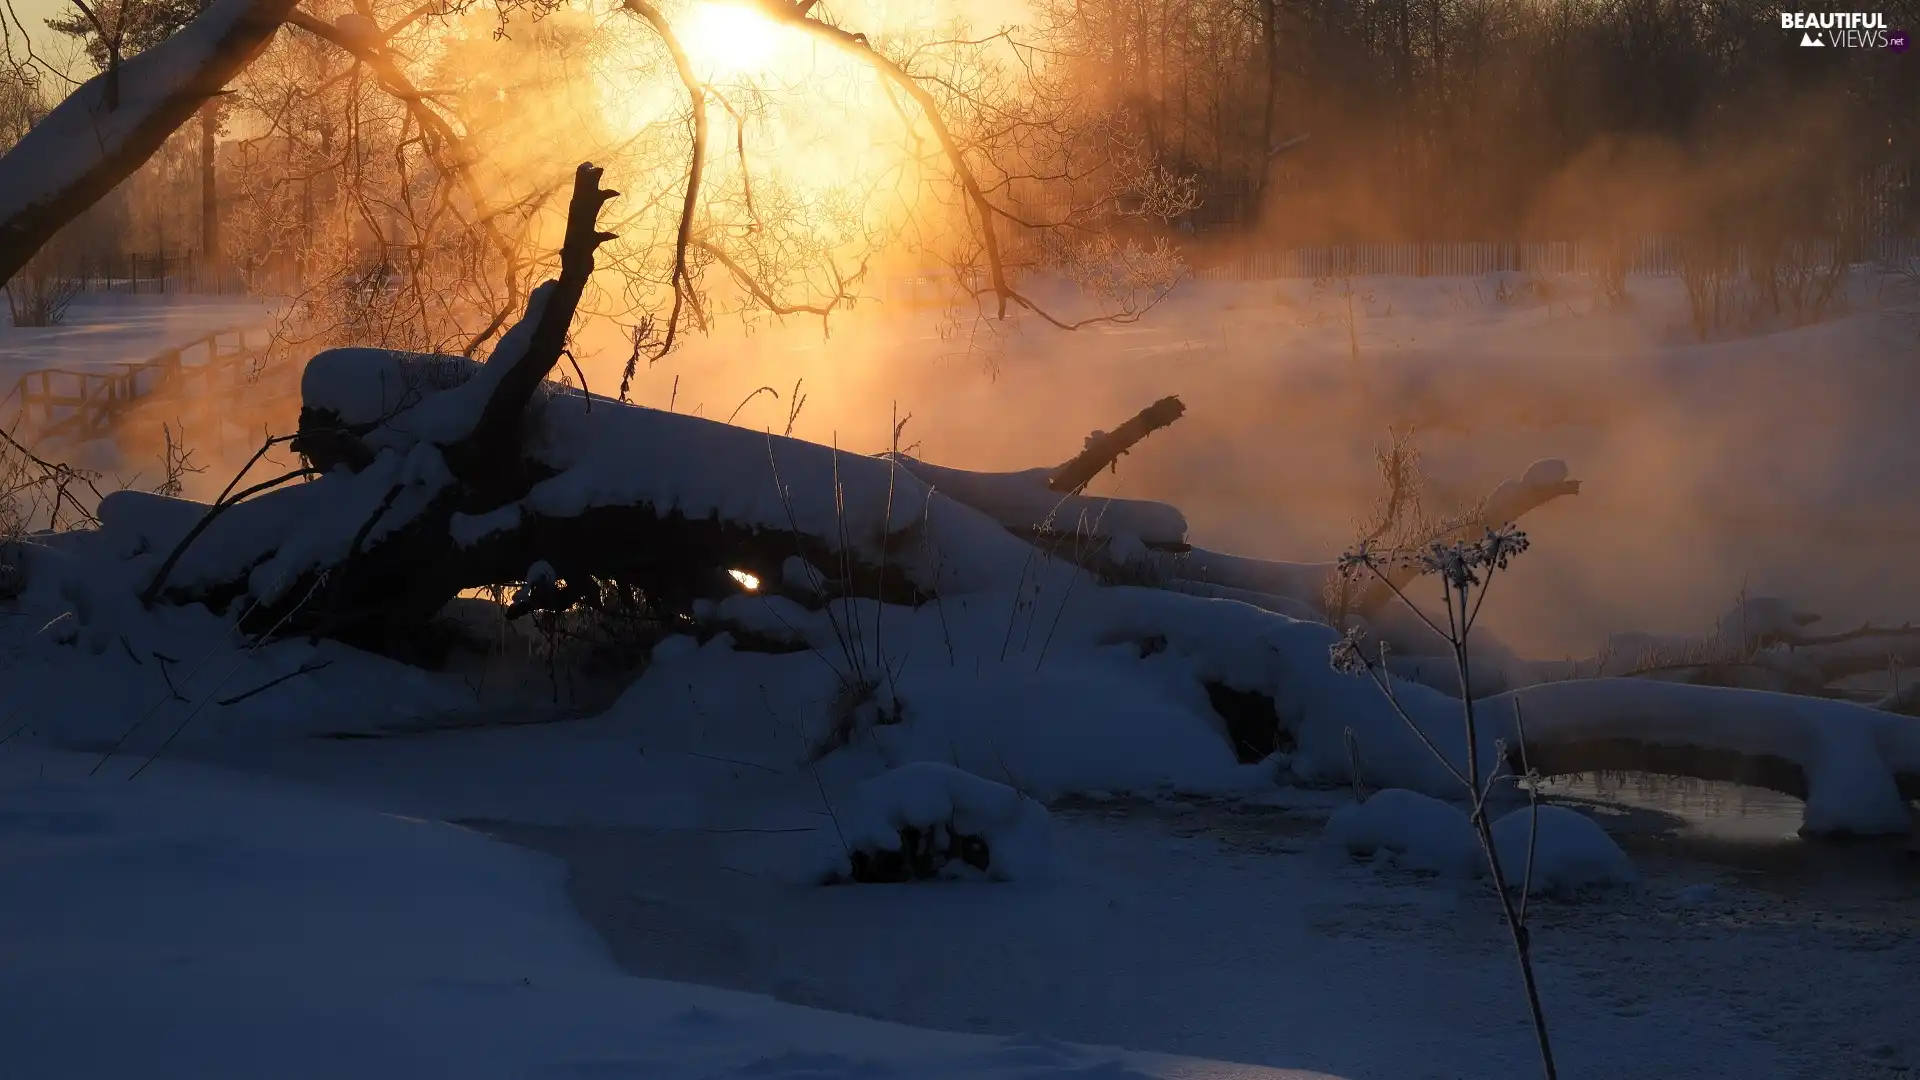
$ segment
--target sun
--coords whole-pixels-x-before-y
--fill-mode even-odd
[[[780,50],[783,29],[758,10],[739,0],[696,0],[676,31],[700,78],[707,79],[765,71],[773,65]]]

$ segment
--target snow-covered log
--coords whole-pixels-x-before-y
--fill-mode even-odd
[[[938,466],[903,455],[893,457],[904,471],[950,498],[983,512],[1015,534],[1031,537],[1044,534],[1081,535],[1090,540],[1129,537],[1152,547],[1184,547],[1188,523],[1177,508],[1158,502],[1059,493],[1048,485],[1056,470],[1046,467],[1007,473],[978,472]]]
[[[1920,721],[1852,703],[1746,690],[1627,679],[1597,679],[1544,684],[1481,701],[1482,714],[1509,719],[1516,704],[1523,710],[1528,758],[1533,767],[1548,775],[1613,770],[1651,772],[1730,782],[1778,791],[1807,801],[1806,826],[1810,832],[1905,833],[1910,826],[1906,801],[1920,798]]]
[[[11,278],[55,233],[142,165],[171,135],[262,51],[297,0],[215,0],[192,22],[160,44],[82,83],[0,159],[0,282]]]
[[[922,481],[954,499],[988,515],[1021,536],[1078,535],[1100,541],[1119,540],[1123,547],[1137,542],[1151,548],[1185,550],[1187,521],[1177,508],[1160,502],[1081,495],[1082,490],[1102,471],[1153,432],[1169,426],[1185,414],[1185,405],[1172,395],[1148,406],[1110,432],[1091,432],[1082,451],[1061,465],[1001,473],[979,472],[933,465],[904,454],[886,455]]]
[[[597,211],[612,194],[598,188],[600,170],[584,164],[577,175],[559,279],[542,284],[486,363],[369,349],[336,349],[316,357],[303,373],[301,429],[294,445],[324,476],[229,505],[197,519],[175,502],[137,495],[109,499],[108,526],[151,561],[147,597],[239,611],[250,628],[330,637],[400,653],[423,625],[461,590],[528,580],[537,563],[570,585],[609,579],[636,586],[670,613],[686,613],[694,601],[740,590],[742,579],[779,587],[794,558],[816,567],[836,591],[909,604],[936,593],[1012,583],[1028,570],[1035,549],[986,518],[934,492],[897,462],[581,394],[543,381],[557,362],[598,242]]]
[[[1805,827],[1811,833],[1902,834],[1909,828],[1907,801],[1920,797],[1920,720],[1849,702],[1747,690],[1603,677],[1539,685],[1476,698],[1480,761],[1489,768],[1503,759],[1518,770],[1523,731],[1530,765],[1548,775],[1614,770],[1648,772],[1741,783],[1775,790],[1806,800]],[[1142,588],[1097,588],[1078,610],[1096,641],[1135,641],[1151,662],[1178,666],[1199,682],[1268,697],[1276,720],[1291,738],[1290,770],[1308,782],[1347,783],[1355,771],[1368,788],[1403,787],[1446,798],[1458,793],[1458,781],[1434,756],[1435,747],[1464,772],[1466,748],[1461,702],[1422,685],[1395,681],[1395,697],[1426,739],[1415,734],[1370,679],[1339,674],[1329,666],[1329,650],[1340,637],[1332,627],[1293,620],[1237,603]]]

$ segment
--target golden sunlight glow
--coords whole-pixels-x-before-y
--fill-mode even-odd
[[[750,592],[757,591],[760,586],[760,579],[755,575],[746,571],[737,569],[732,569],[727,572],[743,589]]]
[[[676,29],[691,62],[699,75],[705,79],[760,72],[773,66],[788,31],[748,4],[734,0],[698,0]]]

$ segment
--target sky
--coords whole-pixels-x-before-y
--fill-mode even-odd
[[[71,42],[46,28],[44,21],[61,13],[68,5],[66,0],[7,0],[11,11],[8,30],[10,39],[18,34],[20,27],[24,26],[35,50],[42,60],[58,65],[77,58],[77,51]]]

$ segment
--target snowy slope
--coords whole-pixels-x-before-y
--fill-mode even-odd
[[[1321,1075],[1079,1047],[1043,1039],[993,1039],[940,1034],[784,1005],[762,997],[622,976],[565,905],[556,865],[445,824],[380,815],[266,791],[260,785],[199,769],[169,768],[134,784],[81,782],[84,759],[13,755],[0,782],[0,844],[10,881],[0,893],[0,1031],[9,1077],[23,1079],[144,1076],[215,1078],[623,1077],[671,1080],[724,1076],[998,1078],[1294,1078]]]

